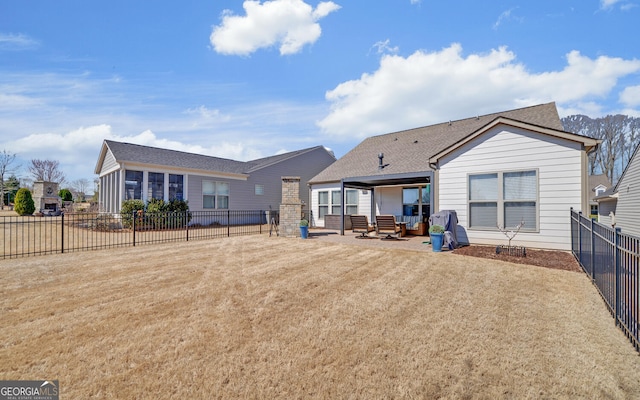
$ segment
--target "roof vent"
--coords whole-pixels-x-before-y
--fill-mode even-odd
[[[389,165],[390,164],[384,164],[384,160],[383,162],[384,157],[384,153],[379,153],[378,156],[379,160],[379,164],[378,169],[381,170],[385,168],[385,167]]]
[[[452,124],[451,119],[448,124],[450,127]]]
[[[418,140],[414,140],[414,142],[412,143],[417,144],[418,142]]]

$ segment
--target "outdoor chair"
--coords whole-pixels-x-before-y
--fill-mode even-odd
[[[400,226],[396,223],[395,216],[391,215],[378,215],[376,217],[377,231],[378,235],[386,235],[380,239],[397,239],[400,234],[402,230]]]
[[[351,224],[353,233],[360,233],[360,235],[355,238],[371,238],[368,233],[375,231],[375,227],[369,224],[368,219],[366,215],[350,215]]]

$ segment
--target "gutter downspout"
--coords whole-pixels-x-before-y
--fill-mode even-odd
[[[344,197],[345,193],[344,183],[344,179],[345,178],[341,179],[341,207],[340,232],[341,236],[344,236],[345,229],[344,222],[344,215],[345,207],[344,203],[345,203]]]

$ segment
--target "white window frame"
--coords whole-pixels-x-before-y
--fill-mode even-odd
[[[494,231],[498,229],[497,226],[472,226],[472,205],[482,203],[491,204],[495,204],[497,224],[507,229],[514,226],[504,226],[506,215],[506,203],[530,203],[535,202],[535,227],[524,225],[519,231],[537,233],[540,229],[540,220],[539,211],[540,203],[539,198],[540,194],[539,169],[524,169],[522,170],[514,170],[487,172],[468,174],[466,186],[467,190],[467,195],[468,229],[473,230],[490,230]],[[535,173],[535,198],[505,199],[504,186],[504,177],[506,174],[519,173],[531,173]],[[472,177],[488,176],[495,175],[497,179],[497,191],[495,198],[481,199],[472,199],[471,183]]]
[[[342,206],[341,199],[341,190],[323,190],[318,192],[318,213],[319,219],[323,220],[325,215],[339,215]],[[357,214],[359,205],[359,194],[357,189],[345,189],[345,215]],[[323,202],[323,194],[326,198],[326,202]],[[354,200],[349,198],[354,196]],[[351,192],[351,196],[347,194]],[[353,212],[349,212],[350,209]]]
[[[217,181],[207,180],[202,180],[202,187],[203,209],[229,209],[230,186],[228,182]],[[205,196],[213,197],[213,207],[205,207]],[[209,192],[205,191],[205,185],[210,185],[213,189]]]

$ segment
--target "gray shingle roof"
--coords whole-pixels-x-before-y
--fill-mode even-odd
[[[499,117],[503,117],[542,127],[563,131],[563,127],[554,102],[540,105],[496,113],[397,132],[370,137],[364,140],[360,144],[327,168],[311,179],[310,183],[334,182],[346,177],[380,176],[410,173],[420,171],[430,171],[429,158],[450,147]],[[381,172],[378,168],[379,160],[378,153],[384,153],[384,164],[389,164]]]
[[[246,174],[313,150],[322,146],[299,150],[246,162],[179,151],[159,148],[135,144],[105,140],[104,142],[118,162],[133,162],[153,165],[157,165],[198,170],[240,174]]]

